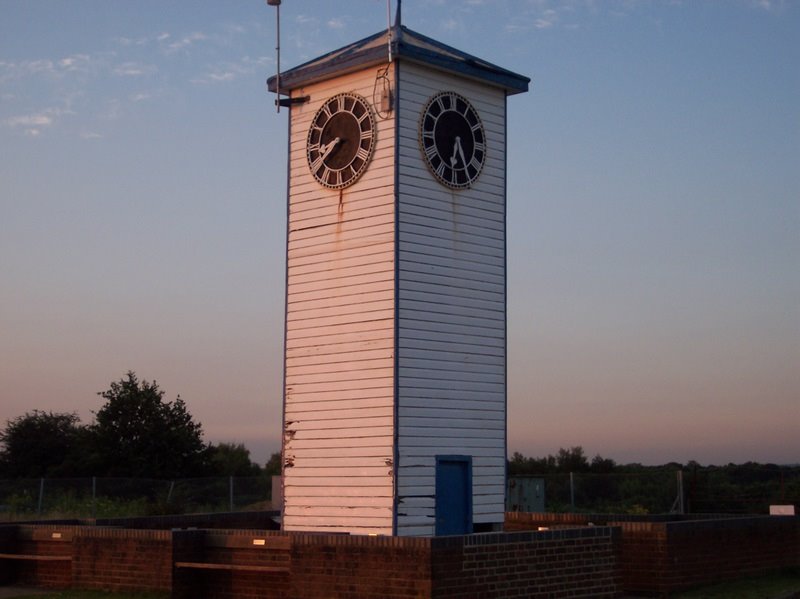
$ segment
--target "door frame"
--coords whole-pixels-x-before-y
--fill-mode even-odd
[[[438,526],[441,506],[439,501],[438,486],[438,479],[441,463],[458,463],[466,465],[466,484],[468,491],[466,498],[466,507],[465,505],[467,519],[466,526],[466,531],[462,534],[471,534],[473,531],[473,496],[472,473],[472,456],[468,455],[435,455],[435,462],[434,492],[435,502],[435,524],[434,529],[437,536],[440,534]]]

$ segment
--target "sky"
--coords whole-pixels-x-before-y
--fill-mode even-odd
[[[539,457],[573,445],[622,463],[800,463],[800,3],[774,0],[684,1],[606,0],[405,0],[401,8],[404,26],[533,79],[530,91],[508,100],[508,450]],[[244,443],[261,464],[280,447],[284,292],[287,110],[277,114],[264,80],[275,73],[275,10],[261,1],[0,0],[0,424],[32,410],[75,412],[88,424],[104,401],[96,394],[133,369],[141,379],[156,380],[169,401],[180,395],[210,442]],[[284,0],[281,9],[281,66],[286,69],[381,30],[387,25],[386,0]]]

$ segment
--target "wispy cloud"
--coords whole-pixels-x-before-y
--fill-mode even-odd
[[[52,107],[36,112],[14,116],[5,119],[4,124],[9,128],[22,130],[24,134],[31,136],[39,136],[46,129],[50,127],[62,116],[68,114],[75,114],[69,108],[63,108]]]
[[[540,17],[534,20],[533,25],[536,29],[546,29],[550,28],[554,26],[558,20],[558,13],[552,9],[548,9],[543,11]]]
[[[117,76],[134,77],[148,75],[154,73],[158,70],[155,65],[143,64],[136,62],[129,61],[117,65],[112,69],[112,73]]]
[[[331,18],[327,23],[327,27],[331,29],[344,29],[346,25],[345,26],[345,21],[341,18]]]
[[[253,58],[246,56],[241,58],[238,62],[222,62],[209,65],[206,73],[202,76],[191,79],[191,82],[195,84],[208,84],[233,81],[239,77],[251,75],[258,69],[263,68],[273,63],[273,59],[269,57],[264,56]]]
[[[199,42],[205,41],[209,38],[207,35],[201,32],[194,32],[184,36],[177,40],[168,44],[166,48],[168,52],[174,52],[185,49]]]

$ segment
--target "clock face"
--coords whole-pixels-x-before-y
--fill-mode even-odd
[[[346,187],[355,182],[365,171],[373,152],[375,141],[375,124],[369,105],[365,99],[355,94],[342,93],[329,98],[316,113],[309,129],[307,140],[307,158],[310,171],[319,183],[329,188],[338,189]]]
[[[469,188],[479,176],[486,159],[486,144],[483,126],[478,114],[466,98],[454,92],[440,92],[430,99],[422,112],[419,128],[421,150],[425,161],[434,176],[445,186],[456,189]]]

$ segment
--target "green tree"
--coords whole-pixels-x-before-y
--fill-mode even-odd
[[[180,395],[172,402],[163,400],[164,393],[155,382],[139,381],[134,372],[129,371],[124,379],[111,383],[110,389],[97,393],[107,401],[96,414],[96,422],[93,428],[97,450],[102,457],[102,475],[150,478],[178,478],[202,475],[209,450],[202,440],[202,425],[194,421]]]
[[[569,449],[560,448],[556,458],[558,469],[562,472],[585,472],[589,470],[589,463],[582,447],[576,446]]]
[[[268,475],[280,475],[282,471],[282,457],[281,452],[276,452],[271,455],[269,461],[265,465],[264,469],[264,473]]]
[[[256,476],[260,473],[260,466],[250,460],[250,452],[243,444],[221,443],[209,447],[208,459],[210,472],[215,475],[224,476],[237,476],[241,477]]]
[[[5,428],[0,434],[0,476],[8,478],[55,476],[79,476],[85,474],[80,471],[81,452],[85,450],[86,430],[80,423],[78,415],[74,413],[57,413],[34,410],[7,422]]]

